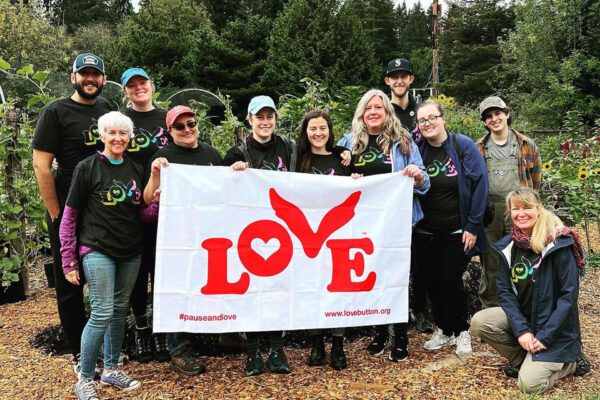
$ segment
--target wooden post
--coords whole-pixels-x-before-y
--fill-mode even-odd
[[[236,145],[240,143],[243,139],[244,141],[244,130],[242,126],[238,126],[240,127],[236,127],[234,132],[235,140]]]
[[[432,13],[434,17],[433,28],[433,37],[434,39],[432,57],[432,72],[433,92],[433,96],[437,97],[437,90],[435,85],[439,82],[439,56],[438,52],[439,40],[439,25],[438,20],[442,10],[441,6],[437,0],[433,0]]]
[[[6,147],[8,151],[8,155],[5,167],[5,181],[9,204],[23,206],[23,202],[18,191],[14,188],[14,184],[15,179],[22,177],[22,169],[21,158],[15,150],[15,146],[20,133],[20,113],[14,109],[10,109],[5,115],[7,125],[12,128],[11,140],[7,142]],[[26,234],[24,213],[22,210],[19,215],[15,215],[16,220],[21,221],[20,235],[10,241],[11,252],[21,257],[21,269],[20,274],[23,284],[25,297],[29,295],[29,272],[24,255],[26,254],[25,250]]]

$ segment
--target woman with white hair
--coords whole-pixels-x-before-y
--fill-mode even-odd
[[[130,118],[116,111],[101,116],[98,121],[99,135],[104,145],[104,150],[83,160],[76,166],[60,228],[61,252],[63,259],[63,270],[68,281],[75,285],[81,285],[78,260],[82,260],[82,269],[89,287],[91,314],[82,334],[81,345],[81,370],[76,389],[77,398],[81,400],[99,399],[93,382],[95,365],[101,346],[104,341],[104,361],[101,384],[114,386],[126,391],[138,388],[141,382],[130,378],[117,368],[125,327],[125,319],[131,293],[139,269],[142,245],[142,233],[141,220],[149,222],[157,218],[159,190],[155,195],[152,205],[148,207],[143,206],[142,191],[143,170],[141,166],[123,156],[133,135],[133,124]]]
[[[352,123],[352,132],[345,135],[338,144],[351,150],[352,154],[351,169],[354,174],[367,176],[401,171],[404,175],[414,178],[414,195],[423,195],[428,191],[430,184],[428,176],[425,171],[419,151],[409,134],[402,126],[400,122],[395,116],[394,109],[391,102],[385,93],[380,90],[373,89],[364,94],[357,106]],[[407,323],[394,324],[394,341],[392,350],[388,358],[392,361],[402,361],[408,358],[408,349]],[[390,345],[387,325],[378,325],[376,329],[376,336],[367,348],[367,352],[372,355],[381,355]],[[412,226],[424,217],[417,196],[413,196]]]

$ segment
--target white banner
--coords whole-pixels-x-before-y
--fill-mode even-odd
[[[398,173],[353,179],[349,177],[325,176],[249,169],[242,172],[226,167],[207,167],[172,164],[161,173],[162,191],[159,215],[154,296],[154,331],[159,332],[235,332],[359,326],[407,321],[413,180]]]

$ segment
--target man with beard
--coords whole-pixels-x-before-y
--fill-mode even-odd
[[[385,83],[390,87],[391,93],[391,101],[396,115],[401,122],[404,128],[410,133],[412,128],[416,126],[415,121],[415,109],[417,104],[409,91],[411,85],[414,80],[412,73],[412,65],[407,59],[401,58],[396,58],[388,63]]]
[[[97,119],[110,110],[108,102],[99,96],[106,81],[103,60],[93,54],[85,53],[77,56],[74,62],[71,77],[75,93],[69,97],[56,100],[45,106],[37,122],[32,143],[33,151],[33,164],[41,195],[47,211],[46,216],[53,258],[58,310],[61,323],[66,335],[70,349],[74,357],[76,373],[78,372],[81,335],[86,322],[86,317],[83,300],[82,285],[73,285],[67,281],[63,272],[59,236],[59,227],[74,168],[79,162],[102,148],[102,143],[98,137]],[[52,163],[55,157],[59,165],[56,171],[52,172]]]

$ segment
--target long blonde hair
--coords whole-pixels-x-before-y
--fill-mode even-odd
[[[369,135],[363,117],[368,103],[373,97],[378,96],[382,99],[385,110],[385,118],[380,135],[378,139],[378,143],[386,154],[391,153],[394,143],[399,142],[401,152],[406,155],[410,153],[412,141],[408,132],[402,126],[395,114],[391,101],[383,91],[375,89],[371,89],[363,95],[357,106],[352,122],[352,130],[354,146],[353,145],[352,154],[360,154],[368,147]]]
[[[544,208],[540,200],[539,194],[529,187],[522,187],[509,193],[506,198],[507,211],[511,213],[512,202],[526,207],[537,208],[539,215],[533,229],[530,242],[532,250],[536,253],[541,253],[548,243],[556,238],[557,233],[557,229],[563,226],[562,221],[552,212]]]

